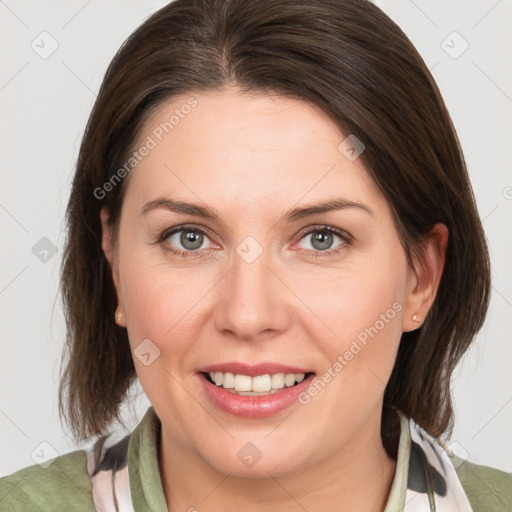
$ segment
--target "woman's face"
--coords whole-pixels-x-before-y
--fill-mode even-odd
[[[142,158],[131,173],[121,213],[119,236],[113,259],[105,223],[104,249],[112,265],[121,310],[124,314],[138,377],[162,424],[166,441],[221,472],[244,476],[277,476],[301,469],[378,438],[384,389],[393,367],[402,331],[418,327],[410,318],[420,307],[416,278],[408,266],[387,202],[356,156],[360,146],[351,152],[335,124],[304,102],[265,94],[249,96],[227,89],[222,92],[178,95],[155,111],[145,124],[135,148]],[[337,201],[339,208],[302,214],[289,212]],[[234,394],[233,390],[262,389],[259,395]],[[219,385],[222,380],[227,389],[206,380],[210,370]],[[189,204],[186,214],[172,203]]]

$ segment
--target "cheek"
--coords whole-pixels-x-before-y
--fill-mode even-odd
[[[161,415],[166,418],[166,426],[186,439],[187,425],[190,420],[186,414],[168,414],[168,411],[187,411],[190,407],[190,396],[180,383],[185,382],[193,365],[193,356],[197,349],[201,325],[197,320],[198,303],[207,288],[200,285],[201,280],[194,281],[191,286],[190,270],[171,268],[167,265],[153,263],[151,258],[141,250],[124,253],[129,255],[120,262],[121,294],[126,314],[128,333],[138,379],[150,402]]]
[[[142,247],[141,243],[128,236],[122,242],[122,250],[119,265],[121,284],[121,296],[126,316],[130,343],[134,350],[143,340],[148,339],[157,346],[163,359],[170,359],[173,354],[183,354],[190,346],[190,340],[194,339],[193,332],[187,333],[195,325],[194,318],[198,303],[207,288],[204,280],[209,278],[204,275],[200,276],[189,268],[175,266],[171,267],[157,251],[155,247]]]
[[[135,269],[124,281],[123,298],[131,343],[135,344],[140,339],[149,338],[164,352],[171,347],[174,353],[187,349],[187,341],[191,337],[185,333],[194,325],[194,306],[200,300],[202,287],[198,287],[190,284],[190,276],[177,272],[171,272],[163,267],[157,267],[151,268],[146,265]]]
[[[325,425],[323,435],[336,440],[342,431],[349,437],[357,432],[380,406],[386,386],[393,368],[400,340],[404,280],[393,273],[368,271],[363,275],[348,274],[337,282],[333,282],[325,292],[329,296],[321,315],[334,334],[326,329],[315,327],[315,338],[324,358],[324,367],[310,387],[299,399],[302,404],[311,406],[319,425]],[[390,280],[391,274],[396,279]]]
[[[406,258],[400,246],[389,248],[385,251],[380,250],[349,265],[341,271],[336,279],[329,279],[321,289],[309,287],[308,304],[322,321],[310,321],[310,336],[317,340],[325,359],[325,378],[338,381],[332,388],[338,388],[337,394],[347,395],[342,400],[354,401],[360,397],[372,395],[376,398],[383,392],[393,367],[402,332],[402,314],[408,271]],[[300,293],[306,293],[306,287]]]

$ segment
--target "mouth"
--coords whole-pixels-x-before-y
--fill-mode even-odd
[[[248,418],[262,418],[272,416],[298,402],[298,398],[301,393],[308,389],[316,375],[314,371],[305,371],[299,368],[271,365],[248,366],[244,365],[231,364],[201,369],[196,375],[199,379],[206,396],[214,406],[221,411],[228,414]]]
[[[284,389],[294,387],[314,374],[314,372],[298,373],[283,373],[267,374],[252,376],[241,374],[234,374],[230,372],[199,372],[210,383],[231,393],[241,396],[266,396],[277,393]]]

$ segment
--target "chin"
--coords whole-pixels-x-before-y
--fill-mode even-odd
[[[254,442],[248,441],[234,441],[228,446],[217,446],[214,453],[203,454],[205,461],[216,470],[231,477],[248,478],[264,478],[277,477],[292,473],[301,469],[305,463],[303,450],[297,446],[287,446],[285,451],[280,443],[273,444],[263,440],[260,444],[256,439]],[[301,457],[297,459],[299,452]]]

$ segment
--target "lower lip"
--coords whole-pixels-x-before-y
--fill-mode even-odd
[[[309,387],[314,377],[314,373],[310,375],[301,382],[293,386],[268,395],[251,396],[234,394],[223,388],[210,383],[201,373],[197,374],[201,382],[208,397],[214,405],[225,412],[238,416],[250,418],[262,418],[272,416],[289,407],[294,403],[298,401],[298,396]]]

